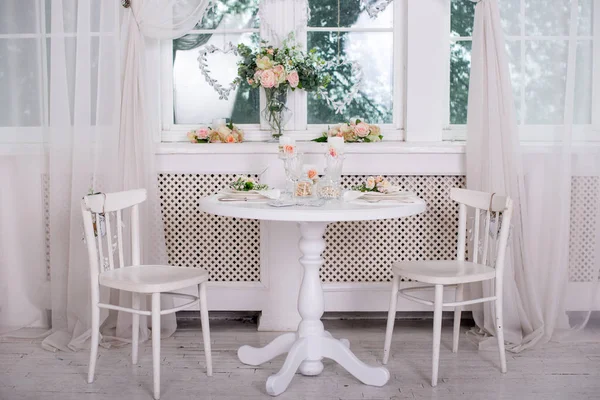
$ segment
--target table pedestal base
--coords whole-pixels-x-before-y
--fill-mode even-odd
[[[275,397],[286,390],[296,371],[309,376],[319,375],[323,369],[322,358],[329,358],[334,360],[364,384],[382,387],[390,379],[389,371],[383,367],[372,367],[365,364],[354,355],[349,348],[349,342],[345,339],[335,340],[330,333],[325,330],[320,319],[324,311],[323,292],[319,276],[319,269],[323,262],[321,255],[325,248],[324,236],[327,222],[303,222],[299,224],[302,237],[298,245],[303,255],[299,261],[305,269],[298,300],[298,310],[302,318],[297,333],[284,333],[263,348],[243,346],[238,350],[238,357],[242,363],[257,366],[287,352],[286,360],[278,373],[269,377],[266,384],[266,392]]]
[[[296,333],[284,333],[263,348],[256,348],[249,346],[242,346],[238,351],[238,357],[242,363],[255,366],[262,364],[284,353],[288,353],[284,363],[279,372],[269,377],[266,384],[266,392],[273,396],[277,396],[286,390],[296,371],[308,376],[319,375],[323,369],[321,359],[325,357],[334,360],[364,384],[375,386],[384,386],[391,376],[385,367],[372,367],[365,364],[356,357],[349,348],[349,342],[345,339],[338,340],[331,337],[330,333],[325,331],[323,336],[298,337]]]

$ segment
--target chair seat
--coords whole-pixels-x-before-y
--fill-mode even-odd
[[[152,293],[173,291],[196,285],[208,280],[208,273],[205,269],[197,268],[177,267],[161,265],[141,265],[114,269],[114,270],[102,272],[99,276],[99,284],[108,287],[128,291],[142,293]]]
[[[451,261],[421,261],[397,262],[392,265],[392,270],[394,274],[424,283],[449,285],[482,281],[495,278],[496,273],[495,269],[486,265],[463,261],[449,260]]]

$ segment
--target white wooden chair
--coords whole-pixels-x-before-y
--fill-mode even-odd
[[[207,271],[197,268],[188,268],[159,265],[140,265],[140,249],[139,204],[146,200],[147,195],[145,189],[85,196],[81,202],[85,234],[91,272],[92,330],[88,383],[93,383],[98,350],[100,314],[100,308],[110,309],[132,313],[132,364],[138,364],[139,315],[152,316],[152,340],[154,399],[160,399],[160,322],[161,315],[173,313],[199,303],[205,355],[208,376],[212,376],[212,367],[210,337],[206,293]],[[132,309],[104,303],[100,303],[99,294],[100,286],[132,292]],[[126,265],[124,259],[124,241],[122,217],[125,210],[130,208],[131,252],[131,265]],[[169,294],[190,299],[191,301],[181,306],[161,311],[161,294]],[[199,285],[199,296],[169,292],[195,285]],[[141,295],[151,295],[151,311],[139,309]],[[115,234],[111,220],[117,222]]]
[[[433,352],[431,385],[436,387],[438,378],[440,343],[443,307],[454,307],[453,352],[457,353],[459,337],[462,306],[491,301],[495,301],[496,330],[502,373],[506,373],[506,364],[503,329],[503,311],[502,306],[504,261],[510,227],[513,205],[509,197],[482,192],[453,188],[451,192],[450,198],[459,203],[458,250],[456,261],[429,261],[397,262],[392,265],[393,281],[384,348],[383,364],[387,364],[389,356],[396,311],[398,295],[421,304],[434,305]],[[463,301],[463,284],[483,281],[495,279],[495,295],[488,297]],[[465,260],[467,229],[467,206],[475,209],[473,228],[473,253],[470,261]],[[443,290],[446,285],[456,285],[455,302],[443,303]],[[401,277],[429,284],[429,286],[423,286],[399,289],[399,285]],[[434,302],[409,294],[410,292],[434,288]],[[485,213],[483,225],[483,245],[479,259],[479,241],[482,209]],[[492,234],[497,240],[490,245],[489,239]]]

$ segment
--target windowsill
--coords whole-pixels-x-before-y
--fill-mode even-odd
[[[346,154],[461,154],[465,153],[466,147],[465,142],[417,142],[385,141],[377,143],[349,143],[345,145]],[[208,143],[200,144],[180,142],[162,142],[157,145],[156,155],[183,154],[278,154],[278,144],[265,142],[247,142],[236,144]],[[297,144],[300,151],[308,154],[324,152],[327,144],[300,140]]]

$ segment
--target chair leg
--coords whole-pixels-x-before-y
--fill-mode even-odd
[[[211,352],[210,333],[209,320],[207,300],[206,289],[206,282],[204,282],[199,285],[200,308],[201,318],[201,322],[203,338],[204,349],[206,361],[207,373],[208,376],[212,376],[212,357]]]
[[[507,371],[505,349],[503,327],[503,313],[502,292],[497,293],[497,298],[494,303],[495,303],[496,319],[496,334],[498,345],[500,357],[501,365],[501,369],[502,373],[506,373]]]
[[[394,274],[392,284],[392,289],[390,299],[389,309],[388,313],[384,347],[383,364],[387,364],[389,359],[391,343],[396,314],[399,284],[400,277]]]
[[[437,386],[439,363],[439,357],[441,337],[443,294],[443,285],[435,285],[434,310],[433,342],[432,376],[431,380],[431,384],[433,387]]]
[[[153,363],[153,373],[154,395],[154,399],[158,400],[160,397],[160,346],[161,326],[161,317],[160,313],[161,309],[160,300],[160,293],[152,293],[152,306],[151,310],[152,324],[152,341]]]
[[[132,316],[132,364],[135,365],[138,363],[138,354],[139,332],[139,327],[140,315],[133,313]],[[132,308],[140,311],[140,294],[133,291],[132,296]]]
[[[454,316],[453,339],[453,345],[452,349],[453,353],[457,353],[459,341],[460,333],[461,316],[462,312],[462,306],[456,306],[454,309]],[[458,302],[463,300],[463,296],[464,286],[463,284],[458,284],[456,290],[455,297],[455,301]]]
[[[92,383],[94,380],[95,368],[97,359],[99,338],[100,309],[97,305],[98,301],[92,301],[92,319],[91,336],[90,357],[88,375],[88,383]]]

